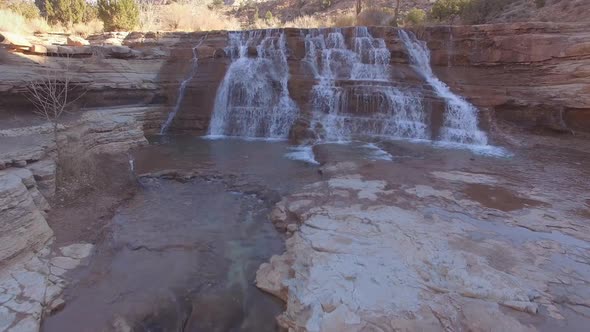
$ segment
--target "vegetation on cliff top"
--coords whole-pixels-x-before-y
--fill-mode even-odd
[[[582,13],[590,11],[590,2],[583,0],[373,0],[145,0],[0,0],[0,30],[25,33],[42,32],[68,32],[83,35],[114,30],[172,31],[230,30],[277,27],[301,27],[310,28],[336,26],[375,25],[398,26],[432,24],[473,24],[535,20],[559,20],[563,21],[590,20]]]

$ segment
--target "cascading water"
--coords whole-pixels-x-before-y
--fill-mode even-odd
[[[179,88],[179,92],[177,100],[172,112],[168,116],[166,121],[161,128],[160,133],[162,135],[166,133],[168,129],[175,117],[178,112],[185,95],[185,90],[187,86],[197,73],[198,65],[198,49],[206,39],[209,35],[207,34],[201,38],[197,44],[192,50],[193,56],[191,60],[191,70],[185,80],[182,81]]]
[[[435,76],[430,65],[430,52],[425,42],[418,40],[413,33],[400,29],[398,32],[400,38],[408,52],[411,64],[416,71],[423,76],[438,96],[445,100],[446,104],[443,127],[441,130],[440,140],[444,141],[467,144],[483,145],[487,145],[487,135],[478,128],[477,109],[461,97],[452,93],[449,87]]]
[[[423,99],[419,91],[395,86],[390,77],[390,61],[391,55],[383,39],[373,38],[366,27],[356,27],[349,48],[346,43],[345,37],[340,29],[328,30],[312,30],[305,36],[306,55],[303,61],[309,65],[317,81],[312,91],[312,99],[313,115],[312,128],[327,140],[345,141],[358,136],[380,136],[423,139],[429,138],[426,122],[426,114],[422,103]]]
[[[279,30],[257,30],[259,31],[235,32],[229,34],[229,45],[226,49],[226,53],[231,56],[232,62],[218,90],[209,131],[209,136],[227,136],[277,138],[286,138],[299,113],[299,109],[290,97],[288,89],[289,71],[287,60],[286,42],[284,33]]]

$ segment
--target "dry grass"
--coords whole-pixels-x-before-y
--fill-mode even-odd
[[[305,15],[307,16],[302,16],[298,17],[291,21],[285,23],[284,26],[288,28],[319,28],[333,25],[328,20],[316,17]]]
[[[99,33],[104,30],[104,23],[97,19],[95,19],[85,23],[80,23],[72,25],[68,30],[69,32],[83,37],[87,37],[90,35]]]
[[[161,6],[149,5],[141,6],[140,19],[140,29],[144,31],[164,30],[173,31],[199,31],[222,30],[236,30],[240,28],[239,22],[236,18],[228,17],[219,12],[210,9],[207,4],[196,0],[191,1],[177,2]]]
[[[357,17],[355,14],[351,13],[345,13],[334,17],[332,21],[332,25],[335,27],[343,27],[356,26],[357,24]]]
[[[46,33],[51,32],[70,33],[86,37],[92,34],[98,33],[103,31],[103,22],[97,19],[84,23],[80,23],[67,27],[60,25],[56,25],[50,26],[45,19],[39,17],[35,18],[27,19],[21,15],[10,10],[0,9],[0,31],[5,31],[25,35],[29,35],[35,33]]]
[[[37,32],[48,32],[52,30],[45,20],[41,18],[37,18],[27,19],[19,14],[7,9],[0,9],[0,30],[14,33],[23,34],[29,34]]]
[[[394,15],[393,11],[388,9],[372,7],[366,9],[361,12],[357,19],[357,24],[363,26],[379,26],[388,25]]]

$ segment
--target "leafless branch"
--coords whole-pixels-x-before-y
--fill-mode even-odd
[[[35,114],[36,114],[53,125],[54,136],[59,153],[59,147],[57,133],[58,125],[62,115],[70,109],[73,103],[80,99],[88,91],[83,86],[72,82],[73,72],[71,69],[71,56],[67,55],[62,68],[49,68],[42,74],[40,78],[30,82],[27,87],[26,96],[29,101],[35,106]]]

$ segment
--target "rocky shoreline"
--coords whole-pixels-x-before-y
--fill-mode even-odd
[[[471,152],[403,142],[380,143],[393,162],[361,159],[343,162],[337,147],[314,146],[314,151],[322,166],[305,165],[307,185],[294,191],[274,191],[213,169],[213,165],[248,164],[250,156],[230,162],[215,154],[203,169],[186,170],[155,167],[140,178],[185,182],[231,178],[227,191],[260,195],[266,203],[279,201],[269,215],[277,230],[286,233],[286,250],[258,268],[255,285],[285,302],[285,312],[277,318],[282,328],[294,331],[496,330],[524,331],[565,329],[580,330],[590,322],[590,274],[587,269],[590,259],[590,201],[584,196],[590,189],[587,181],[590,149],[585,138],[590,121],[588,24],[523,23],[464,27],[429,27],[415,32],[428,43],[437,75],[483,110],[486,129],[513,154],[510,158],[482,156]],[[48,40],[11,44],[10,52],[0,54],[0,121],[0,331],[37,331],[44,318],[65,308],[62,292],[72,281],[69,273],[92,262],[93,253],[111,223],[113,211],[135,193],[137,170],[128,150],[149,144],[145,137],[158,132],[176,100],[179,85],[190,66],[193,48],[204,33],[98,35],[89,45],[35,47]],[[77,112],[68,115],[58,126],[58,139],[72,165],[58,163],[50,125],[33,117],[23,94],[27,79],[37,78],[44,69],[64,62],[60,52],[76,53],[77,82],[89,88]],[[215,91],[230,61],[224,51],[228,32],[211,32],[196,52],[202,65],[187,87],[187,94],[170,129],[172,133],[205,134],[213,109]],[[305,117],[310,115],[308,101],[313,77],[301,67],[303,41],[300,29],[286,29],[290,72],[289,91]],[[412,84],[416,84],[394,29],[377,27],[371,32],[388,40],[394,66]],[[548,136],[523,134],[525,128]],[[100,177],[100,182],[87,181],[86,176]],[[69,206],[64,198],[76,198]]]
[[[573,193],[584,189],[571,187],[561,188],[547,186],[526,176],[526,166],[496,161],[511,171],[486,164],[485,158],[461,160],[459,155],[451,168],[398,161],[393,169],[376,164],[345,162],[324,165],[321,172],[326,180],[308,185],[301,191],[288,196],[275,206],[270,216],[277,227],[287,231],[286,253],[272,258],[258,270],[256,281],[258,287],[285,301],[287,309],[278,319],[283,328],[294,331],[366,331],[428,330],[525,331],[552,329],[579,330],[587,319],[584,297],[590,290],[586,269],[590,255],[588,240],[587,214],[580,212],[590,207]],[[469,171],[454,171],[462,164],[469,165]],[[528,172],[535,173],[536,162],[531,161]],[[567,182],[558,172],[551,175]],[[585,172],[574,166],[580,177]],[[580,315],[571,315],[572,310]]]

